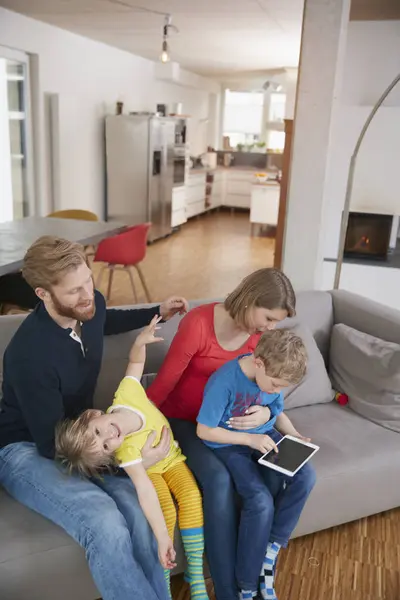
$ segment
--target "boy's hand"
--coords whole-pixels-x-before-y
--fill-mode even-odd
[[[162,316],[154,316],[149,325],[142,330],[137,337],[134,343],[135,347],[141,347],[153,343],[163,341],[163,337],[155,337],[155,332],[161,328],[156,325],[162,320]]]
[[[307,443],[311,442],[311,438],[305,437],[300,434],[301,433],[296,432],[296,434],[294,436],[306,443]]]
[[[173,569],[176,565],[175,561],[176,553],[174,549],[173,544],[169,536],[166,536],[158,541],[158,551],[159,559],[164,569]]]
[[[277,453],[279,452],[277,445],[271,437],[267,435],[261,434],[249,434],[248,437],[249,440],[248,445],[252,448],[264,454],[273,450]]]

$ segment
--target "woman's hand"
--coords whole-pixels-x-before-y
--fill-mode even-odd
[[[163,459],[166,458],[169,452],[171,443],[171,435],[170,431],[167,427],[163,427],[162,434],[159,443],[153,447],[154,442],[156,438],[156,432],[154,431],[150,433],[142,449],[143,468],[147,469]]]
[[[176,553],[174,549],[173,544],[169,536],[166,536],[159,540],[158,541],[158,554],[160,562],[164,569],[173,569],[176,565],[175,561]]]
[[[233,417],[229,420],[227,424],[233,428],[239,430],[247,430],[256,428],[261,426],[265,424],[270,420],[271,416],[271,412],[269,408],[265,406],[253,405],[246,411],[246,415],[241,417]]]

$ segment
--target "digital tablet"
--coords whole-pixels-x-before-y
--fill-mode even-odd
[[[306,442],[292,436],[286,435],[277,443],[278,453],[273,450],[265,454],[258,460],[259,464],[263,465],[289,476],[294,476],[312,457],[320,448],[313,443]]]

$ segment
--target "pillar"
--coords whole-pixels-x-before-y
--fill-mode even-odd
[[[296,290],[309,289],[318,289],[322,280],[322,266],[323,258],[322,249],[325,185],[331,134],[332,116],[337,99],[337,93],[340,86],[344,62],[344,56],[350,7],[350,0],[305,0],[297,93],[294,122],[292,154],[289,182],[287,210],[283,254],[283,269],[291,280]]]

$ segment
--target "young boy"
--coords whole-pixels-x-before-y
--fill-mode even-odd
[[[208,600],[203,574],[203,558],[204,546],[202,500],[193,475],[185,464],[185,457],[172,437],[168,456],[157,463],[146,471],[142,462],[141,451],[150,433],[156,431],[155,445],[159,441],[164,427],[170,428],[167,420],[147,397],[139,381],[143,373],[146,354],[145,345],[163,340],[155,335],[160,318],[156,316],[151,322],[137,337],[131,349],[126,374],[115,395],[114,401],[105,414],[97,410],[87,410],[75,421],[68,420],[61,423],[56,432],[56,445],[57,455],[66,465],[70,471],[75,470],[86,476],[95,476],[99,470],[116,464],[125,470],[135,486],[142,509],[156,537],[160,561],[164,568],[169,588],[170,569],[174,567],[175,554],[173,540],[176,521],[176,513],[171,493],[176,497],[179,509],[179,524],[188,565],[187,574],[191,587],[191,596],[197,600]]]
[[[230,471],[237,491],[242,500],[236,564],[236,576],[242,600],[256,598],[260,587],[262,599],[276,600],[274,585],[275,562],[281,546],[286,546],[315,481],[314,471],[308,463],[291,479],[256,463],[261,455],[269,451],[278,451],[276,443],[284,435],[289,434],[303,439],[283,411],[282,388],[299,383],[305,375],[307,359],[306,350],[301,339],[288,330],[271,330],[262,335],[253,354],[244,355],[227,363],[214,373],[206,385],[202,407],[198,416],[197,434],[214,450]],[[252,405],[269,407],[270,417],[267,423],[249,431],[238,431],[233,428],[231,419],[245,414]]]

